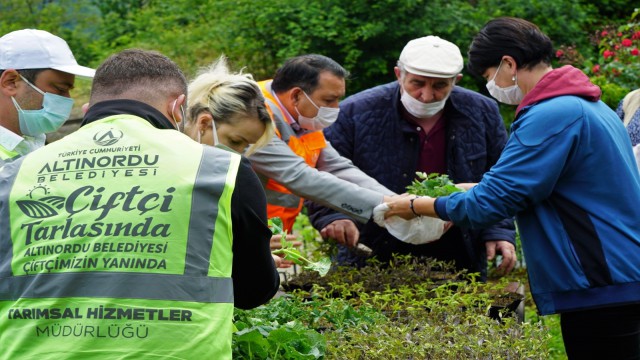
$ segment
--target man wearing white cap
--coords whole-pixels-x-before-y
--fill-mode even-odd
[[[415,177],[416,172],[448,174],[455,183],[479,181],[484,173],[496,162],[508,138],[495,100],[454,85],[462,78],[463,59],[459,49],[455,44],[435,36],[427,36],[412,40],[405,46],[394,70],[398,81],[368,89],[351,96],[340,103],[340,113],[336,122],[324,131],[326,137],[341,155],[352,160],[357,167],[396,193],[404,193]],[[505,220],[493,228],[482,230],[462,229],[454,225],[437,241],[427,244],[415,245],[402,242],[371,222],[360,228],[360,242],[372,248],[373,254],[381,261],[390,261],[392,253],[411,254],[455,262],[457,267],[486,275],[487,258],[493,258],[497,252],[503,255],[501,270],[510,271],[516,263],[513,220]],[[347,221],[347,217],[315,204],[308,204],[312,222],[317,229],[334,226],[339,219]],[[363,264],[362,259],[346,249],[341,249],[337,259],[344,264]]]
[[[24,29],[5,34],[0,39],[0,166],[44,145],[46,133],[55,131],[68,119],[74,102],[70,97],[70,90],[74,88],[75,75],[92,79],[95,70],[78,65],[67,43],[62,39],[45,31],[32,29]]]

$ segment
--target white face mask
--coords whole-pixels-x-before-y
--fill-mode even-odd
[[[212,146],[217,146],[219,143],[216,126],[214,121],[212,118],[211,122],[212,124],[213,142]],[[197,133],[197,140],[201,145],[201,137],[202,133],[203,132],[199,131]]]
[[[337,120],[339,113],[339,108],[322,107],[318,107],[310,98],[303,90],[303,93],[307,98],[318,110],[318,112],[316,116],[312,118],[306,117],[300,114],[296,106],[296,110],[298,113],[298,122],[300,126],[305,129],[313,131],[320,130],[324,129],[332,124]]]
[[[32,88],[43,96],[42,108],[37,110],[23,110],[13,96],[11,98],[18,113],[20,130],[22,134],[30,136],[37,136],[56,131],[69,118],[73,105],[73,100],[69,98],[51,93],[42,91],[26,79],[21,76],[22,80]]]
[[[213,146],[220,149],[238,154],[243,154],[222,143],[221,144],[218,138],[216,126],[214,121],[212,118],[212,128]],[[198,135],[198,142],[201,143],[201,137],[199,132]]]
[[[424,103],[414,98],[404,89],[403,93],[401,97],[401,101],[407,111],[412,115],[417,118],[428,118],[433,116],[439,112],[443,109],[450,94],[450,93],[442,100],[430,103]]]
[[[518,87],[517,82],[517,73],[513,78],[515,85],[503,88],[496,86],[495,79],[502,65],[502,61],[501,61],[492,79],[486,84],[486,88],[492,96],[500,102],[511,105],[518,105],[522,100],[524,96],[522,90]]]

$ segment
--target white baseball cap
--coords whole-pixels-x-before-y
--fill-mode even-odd
[[[61,38],[43,30],[29,29],[24,29],[11,32],[5,35],[0,38],[0,69],[4,70],[11,69],[21,70],[26,69],[52,69],[79,76],[93,78],[96,70],[90,68],[78,65],[66,41]]]
[[[415,39],[408,42],[402,51],[400,56],[399,61],[406,71],[413,74],[430,77],[445,78],[453,77],[459,74],[463,68],[463,58],[459,49],[456,45],[437,36],[427,36],[421,38]]]

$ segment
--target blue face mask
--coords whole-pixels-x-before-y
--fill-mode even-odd
[[[12,96],[12,100],[18,112],[20,129],[23,135],[35,136],[52,132],[60,128],[65,121],[69,118],[73,105],[73,99],[42,91],[36,87],[27,80],[22,78],[28,85],[38,92],[43,95],[43,104],[41,109],[37,110],[23,110]]]

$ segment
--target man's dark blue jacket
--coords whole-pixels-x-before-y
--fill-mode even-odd
[[[420,149],[419,133],[415,125],[402,118],[399,86],[398,81],[369,89],[349,97],[340,104],[340,114],[336,122],[324,131],[326,138],[341,155],[352,160],[357,167],[396,193],[404,193],[415,177]],[[447,100],[444,111],[446,123],[446,159],[448,176],[456,183],[479,182],[484,174],[498,159],[507,139],[507,134],[495,101],[480,94],[456,86]],[[488,229],[462,229],[454,226],[439,240],[425,245],[412,245],[399,241],[372,221],[360,227],[360,242],[372,248],[376,257],[382,261],[389,261],[392,252],[428,256],[443,260],[455,260],[458,268],[463,268],[486,275],[486,255],[484,241],[497,240],[515,241],[515,230],[513,222],[510,218]],[[347,216],[307,201],[310,218],[315,228],[320,229],[338,219],[348,219]],[[362,260],[342,247],[338,259],[341,263],[362,264]]]

